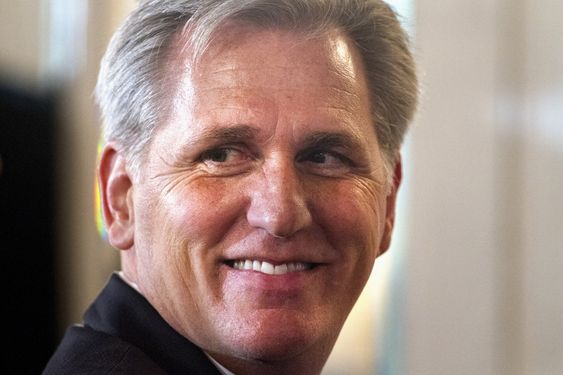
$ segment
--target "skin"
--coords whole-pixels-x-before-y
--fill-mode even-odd
[[[122,250],[122,270],[173,328],[196,344],[236,374],[320,373],[344,322],[370,274],[375,259],[388,248],[393,225],[395,198],[400,178],[400,163],[395,169],[395,185],[387,187],[382,157],[370,115],[370,104],[363,67],[355,47],[338,29],[309,41],[295,32],[250,29],[238,25],[211,46],[193,73],[187,67],[187,56],[179,54],[172,61],[179,82],[172,96],[173,110],[151,140],[139,178],[134,179],[118,146],[110,142],[104,150],[99,168],[108,236],[113,246]],[[263,260],[275,265],[302,262],[312,269],[276,275],[232,268],[234,260]]]

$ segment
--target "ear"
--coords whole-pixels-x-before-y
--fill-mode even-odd
[[[98,170],[98,180],[100,185],[101,201],[103,215],[109,241],[112,246],[121,250],[128,250],[134,245],[134,217],[132,196],[133,190],[132,180],[128,172],[125,158],[119,153],[114,144],[110,143],[105,145],[101,155]]]
[[[384,253],[390,246],[392,233],[394,226],[396,203],[397,194],[402,178],[402,164],[400,155],[399,155],[396,162],[393,173],[393,179],[391,189],[386,198],[386,208],[384,230],[380,244],[380,255]]]

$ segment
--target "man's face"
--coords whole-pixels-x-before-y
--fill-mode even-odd
[[[387,197],[383,162],[370,115],[370,106],[363,68],[352,44],[343,34],[336,32],[315,40],[307,40],[291,32],[251,30],[239,32],[238,37],[211,46],[195,72],[190,73],[179,63],[178,88],[173,97],[173,111],[155,135],[139,180],[133,185],[134,245],[128,252],[125,269],[148,299],[173,328],[218,358],[287,359],[313,351],[327,356],[342,325],[370,274],[375,259],[387,246],[392,224],[393,192]]]

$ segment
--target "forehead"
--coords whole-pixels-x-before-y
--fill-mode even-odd
[[[187,132],[193,134],[202,126],[215,122],[224,122],[225,118],[234,123],[256,124],[280,123],[286,120],[286,124],[324,122],[325,126],[341,126],[346,124],[371,123],[368,93],[363,66],[357,49],[344,33],[335,29],[314,37],[309,37],[300,32],[274,29],[261,29],[250,26],[232,26],[221,31],[194,66],[188,50],[177,49],[181,52],[176,57],[177,65],[172,73],[176,86],[174,93],[172,119],[177,123],[190,124]],[[374,130],[355,128],[355,133]],[[279,110],[290,107],[291,111]]]
[[[185,47],[186,38],[179,35],[172,47],[172,52],[175,62],[171,74],[176,82],[190,80],[193,85],[202,86],[222,86],[227,81],[234,89],[239,82],[250,83],[255,87],[266,86],[277,90],[303,88],[314,86],[329,86],[359,95],[368,96],[362,59],[353,42],[343,31],[334,28],[321,33],[307,33],[294,30],[262,28],[257,26],[234,23],[225,25],[218,30],[205,52],[194,61],[189,47]]]
[[[356,51],[351,42],[344,32],[336,28],[330,29],[325,32],[307,33],[303,31],[278,28],[261,28],[256,26],[235,24],[223,27],[200,60],[201,64],[200,73],[206,71],[206,66],[218,64],[229,64],[233,58],[249,57],[243,60],[246,65],[262,65],[261,61],[270,61],[276,67],[285,67],[297,64],[305,66],[310,65],[323,65],[328,67],[333,64],[341,65],[349,62]],[[299,59],[294,59],[297,54]],[[318,60],[322,57],[323,61]]]

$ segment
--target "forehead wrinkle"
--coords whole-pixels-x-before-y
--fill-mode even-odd
[[[270,79],[277,75],[271,73],[272,69],[282,72],[290,72],[289,79],[284,75],[279,75],[284,78],[282,82],[293,83],[297,82],[303,78],[309,78],[312,70],[317,75],[320,67],[327,72],[322,75],[325,77],[318,77],[318,82],[324,82],[334,80],[341,81],[343,77],[352,81],[355,79],[355,74],[345,71],[350,70],[345,64],[342,68],[334,68],[329,64],[313,61],[309,62],[297,61],[289,61],[285,62],[275,61],[264,61],[260,58],[252,59],[248,59],[243,62],[234,63],[230,53],[226,53],[225,55],[217,58],[205,66],[200,66],[195,77],[196,79],[204,79],[206,83],[216,81],[220,82],[226,80],[235,82],[249,76],[253,77],[257,76],[257,71],[264,70],[268,70],[268,75]]]
[[[340,123],[341,121],[339,120],[345,120],[344,122],[346,123],[351,122],[355,122],[354,118],[353,118],[355,111],[349,107],[345,106],[340,106],[326,105],[319,108],[322,109],[327,110],[328,115],[329,114],[333,113],[337,113],[332,116],[335,117]]]
[[[244,115],[250,117],[243,122],[262,116],[266,115],[270,113],[274,105],[273,101],[261,93],[255,93],[256,89],[240,88],[234,87],[228,90],[220,87],[215,87],[199,90],[203,93],[211,94],[211,98],[201,97],[196,98],[196,108],[201,108],[200,106],[204,106],[205,112],[195,109],[200,116],[208,116],[213,113],[223,116],[225,112],[231,113],[236,117]],[[248,95],[249,91],[253,94]]]
[[[334,93],[334,97],[330,101],[330,106],[334,108],[339,108],[350,111],[356,111],[361,107],[362,101],[362,97],[352,90],[334,85],[329,86],[330,91]]]
[[[358,94],[346,87],[341,87],[337,84],[327,85],[320,81],[318,85],[304,83],[299,85],[292,85],[292,87],[281,87],[277,86],[273,92],[271,84],[267,85],[256,84],[252,86],[244,85],[230,85],[226,87],[221,85],[209,87],[204,87],[198,88],[197,92],[220,92],[222,98],[234,99],[245,98],[245,101],[248,101],[247,94],[251,93],[256,96],[250,98],[252,101],[257,99],[264,100],[265,96],[274,95],[275,97],[275,92],[296,92],[305,89],[316,88],[322,93],[326,93],[327,90],[334,91],[336,102],[344,101],[347,103],[354,104],[354,107],[358,107],[362,99]]]
[[[251,106],[242,104],[238,105],[235,103],[219,103],[206,109],[205,116],[209,118],[211,122],[217,122],[224,118],[227,115],[231,117],[230,123],[237,123],[239,118],[244,120],[240,122],[253,125],[257,118],[259,118],[264,115],[265,111],[260,110],[257,108],[252,108]]]

